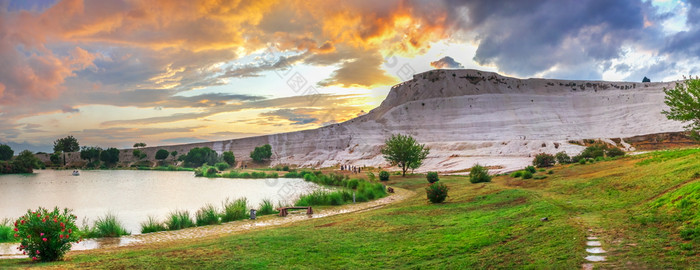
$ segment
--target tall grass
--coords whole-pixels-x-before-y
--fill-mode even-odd
[[[156,218],[152,216],[148,216],[148,220],[146,222],[142,222],[141,225],[141,233],[148,233],[162,231],[166,231],[167,229],[165,225],[157,220]]]
[[[4,218],[0,223],[0,243],[5,242],[15,242],[13,228],[11,220],[7,218]]]
[[[128,235],[131,233],[125,230],[121,223],[114,214],[108,213],[103,217],[98,218],[93,224],[93,226],[86,231],[82,232],[89,238],[108,237],[118,237],[124,235]],[[83,228],[87,228],[87,224],[86,226]]]
[[[220,224],[221,220],[218,212],[216,208],[211,204],[206,204],[205,206],[199,209],[196,213],[196,225],[198,226],[211,225]]]
[[[177,210],[170,213],[168,218],[166,221],[166,227],[170,230],[177,230],[192,227],[196,226],[195,225],[190,216],[189,211],[181,211]]]
[[[301,196],[295,205],[302,206],[333,205],[341,205],[348,202],[352,202],[353,191],[348,189],[342,189],[340,190],[332,191],[318,190],[306,195]],[[363,202],[384,197],[387,195],[385,188],[381,183],[371,183],[364,181],[357,182],[357,190],[355,191],[355,200],[358,202]]]
[[[237,171],[230,171],[230,172],[222,174],[221,177],[226,178],[257,178],[255,179],[263,178],[279,178],[279,177],[278,173],[274,172],[269,173],[261,172],[254,172],[250,173],[246,172],[241,173]]]
[[[263,199],[259,207],[259,209],[257,212],[258,215],[265,215],[272,214],[276,213],[271,200],[267,199]]]
[[[244,219],[247,217],[247,200],[244,196],[244,198],[240,198],[234,201],[231,201],[227,198],[223,205],[223,210],[221,216],[222,221],[227,222]]]

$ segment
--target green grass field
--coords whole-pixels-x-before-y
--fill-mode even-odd
[[[258,230],[219,238],[105,250],[98,250],[68,254],[66,261],[46,264],[29,263],[28,259],[0,260],[0,268],[45,266],[63,268],[83,267],[88,268],[281,268],[304,269],[373,268],[429,268],[468,269],[483,268],[580,269],[584,262],[586,236],[594,234],[601,238],[609,260],[595,265],[602,268],[700,269],[700,150],[691,149],[658,152],[583,165],[556,166],[546,179],[538,180],[497,176],[491,183],[471,184],[466,176],[442,176],[440,181],[450,186],[449,196],[444,203],[435,205],[428,203],[424,189],[427,184],[424,175],[392,176],[389,185],[417,191],[417,195],[406,200],[375,210],[304,221],[285,226]],[[548,223],[539,220],[543,217],[549,217]]]

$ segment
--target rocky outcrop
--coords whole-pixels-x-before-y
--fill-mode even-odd
[[[412,80],[393,86],[381,105],[368,113],[348,121],[311,130],[213,142],[145,148],[149,157],[153,157],[156,150],[162,148],[183,153],[194,147],[210,147],[218,152],[233,151],[238,160],[247,160],[250,151],[256,146],[268,143],[273,147],[273,164],[293,164],[309,167],[326,167],[340,164],[388,167],[379,152],[384,140],[394,133],[410,134],[431,148],[431,153],[418,171],[460,172],[477,163],[495,168],[496,172],[518,169],[530,163],[534,155],[541,152],[554,153],[562,151],[575,155],[584,148],[568,141],[601,138],[624,147],[629,145],[619,138],[664,132],[674,132],[683,130],[681,123],[667,120],[661,113],[664,107],[663,87],[673,87],[674,83],[646,83],[536,79],[519,79],[477,70],[434,70],[415,75]],[[121,157],[130,159],[131,151],[125,151]]]

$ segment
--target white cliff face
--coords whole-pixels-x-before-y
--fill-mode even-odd
[[[463,171],[476,163],[497,167],[492,172],[512,171],[530,164],[535,154],[542,152],[553,154],[562,150],[574,156],[584,148],[567,142],[571,140],[619,138],[663,132],[683,131],[683,123],[668,120],[660,112],[665,108],[663,88],[673,87],[675,83],[647,83],[530,79],[524,80],[506,77],[493,73],[474,70],[435,70],[413,76],[413,80],[394,86],[383,103],[367,114],[345,122],[311,130],[215,142],[170,146],[165,149],[186,153],[190,148],[207,146],[219,152],[233,151],[238,160],[246,160],[254,147],[267,143],[273,147],[273,164],[295,164],[308,167],[324,167],[342,164],[388,167],[380,152],[384,140],[394,133],[408,134],[431,148],[430,155],[417,172],[431,171],[450,172]]]

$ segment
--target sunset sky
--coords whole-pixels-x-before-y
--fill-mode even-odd
[[[700,74],[700,1],[674,1],[544,0],[540,1],[376,0],[344,1],[318,0],[283,1],[247,0],[50,1],[0,0],[0,143],[8,143],[16,150],[51,151],[53,140],[72,134],[84,145],[125,148],[139,142],[155,145],[227,139],[314,128],[352,118],[380,105],[391,86],[417,73],[436,68],[475,68],[517,77],[640,81],[645,75],[655,81],[667,81]]]

